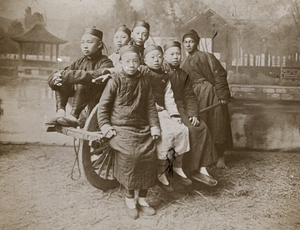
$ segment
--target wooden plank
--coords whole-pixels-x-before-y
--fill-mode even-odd
[[[103,134],[100,131],[96,132],[92,132],[77,128],[69,127],[65,127],[57,125],[58,126],[52,125],[48,125],[50,126],[47,126],[46,132],[58,132],[78,139],[82,139],[90,141],[100,140],[104,138]]]

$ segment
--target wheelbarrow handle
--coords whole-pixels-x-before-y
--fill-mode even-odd
[[[218,102],[218,103],[205,108],[200,110],[199,113],[201,114],[209,111],[223,104],[220,102]]]

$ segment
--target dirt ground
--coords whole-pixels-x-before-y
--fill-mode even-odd
[[[211,173],[218,179],[219,183],[216,188],[208,188],[203,185],[196,185],[186,188],[177,185],[174,193],[168,194],[156,186],[151,189],[149,195],[149,201],[157,210],[157,214],[152,217],[142,216],[136,220],[128,219],[124,209],[124,189],[119,188],[106,192],[96,189],[82,179],[74,181],[69,177],[75,157],[72,147],[65,147],[34,145],[0,145],[0,181],[1,185],[0,198],[0,229],[52,229],[155,229],[276,229],[300,229],[300,153],[264,152],[250,152],[232,151],[227,154],[229,169],[225,170],[212,169]]]

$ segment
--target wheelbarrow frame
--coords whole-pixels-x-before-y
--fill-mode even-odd
[[[47,132],[56,132],[64,134],[80,140],[80,146],[78,154],[78,158],[80,170],[83,171],[84,177],[89,183],[95,187],[104,191],[117,187],[119,184],[116,180],[112,178],[112,175],[108,175],[111,166],[113,158],[112,151],[105,151],[99,154],[99,158],[103,159],[101,163],[102,163],[101,167],[99,171],[96,170],[92,160],[93,150],[92,144],[96,143],[100,149],[103,145],[107,145],[107,149],[109,148],[107,143],[103,135],[100,131],[98,124],[97,117],[97,110],[98,106],[96,105],[91,112],[88,117],[83,128],[64,127],[59,125],[52,125],[47,127]],[[100,172],[104,172],[104,177],[102,173]]]
[[[113,170],[113,150],[109,151],[110,148],[107,143],[104,136],[101,132],[98,125],[97,116],[97,111],[98,105],[96,105],[91,112],[88,117],[83,128],[64,127],[59,125],[53,125],[47,127],[47,132],[56,132],[64,134],[80,140],[80,147],[78,155],[78,158],[80,170],[84,172],[84,177],[89,183],[95,187],[104,191],[117,187],[119,183],[114,179],[112,174]],[[107,145],[106,149],[103,153],[99,155],[101,159],[101,165],[98,173],[91,159],[93,154],[91,142],[92,144],[93,142],[98,144],[101,149],[101,145]],[[204,113],[217,107],[221,105],[221,103],[217,103],[200,111],[200,114]],[[100,173],[104,171],[104,176]]]

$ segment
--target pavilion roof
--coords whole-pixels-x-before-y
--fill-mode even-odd
[[[42,24],[36,24],[32,29],[25,33],[21,35],[16,37],[12,37],[11,39],[19,43],[35,43],[54,44],[63,44],[67,42],[68,41],[59,38],[55,36],[49,32],[47,30]]]

